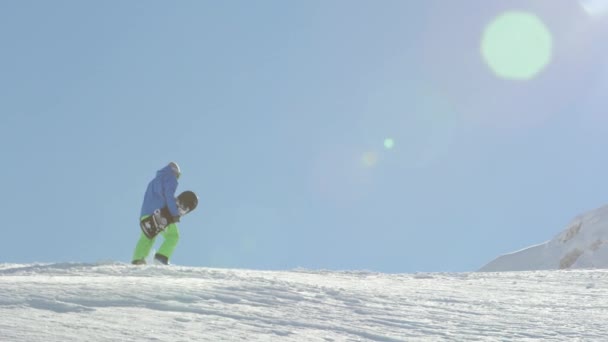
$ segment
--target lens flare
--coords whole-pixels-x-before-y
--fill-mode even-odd
[[[368,167],[372,167],[376,165],[378,161],[378,157],[377,157],[376,153],[372,152],[367,152],[363,154],[362,158],[362,162],[364,166]]]
[[[493,20],[484,31],[481,44],[481,53],[486,63],[497,76],[504,79],[521,80],[528,80],[533,78],[547,66],[551,59],[553,42],[551,33],[540,19],[535,15],[530,13],[513,11],[504,13]]]
[[[394,146],[394,140],[392,138],[388,138],[384,140],[384,147],[389,150],[393,148]]]

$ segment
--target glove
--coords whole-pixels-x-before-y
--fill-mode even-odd
[[[173,222],[176,223],[180,222],[180,216],[173,216],[172,219]]]

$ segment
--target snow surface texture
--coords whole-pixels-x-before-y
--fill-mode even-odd
[[[480,269],[480,271],[512,271],[535,270],[575,269],[594,268],[608,268],[608,205],[576,217],[567,227],[564,231],[548,242],[530,247],[516,252],[500,256]]]
[[[68,264],[0,264],[0,341],[325,341],[513,341],[532,340],[555,341],[605,341],[608,336],[608,271],[591,270],[484,273],[440,273],[391,275],[367,272],[291,271],[266,271],[232,270],[170,266],[135,266],[117,263],[95,264]]]

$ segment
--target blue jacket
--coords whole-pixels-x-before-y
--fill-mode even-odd
[[[151,215],[155,210],[167,206],[172,216],[179,216],[179,212],[177,207],[175,194],[178,184],[177,178],[169,165],[157,171],[156,177],[149,183],[145,194],[140,217]]]

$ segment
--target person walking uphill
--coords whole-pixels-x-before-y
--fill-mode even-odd
[[[166,206],[173,217],[173,222],[179,222],[180,215],[177,205],[175,193],[178,185],[178,180],[181,174],[181,170],[177,163],[172,162],[163,168],[157,171],[156,176],[148,185],[144,198],[141,210],[140,221],[153,214],[155,210]],[[155,260],[163,264],[168,264],[179,239],[179,232],[176,223],[172,223],[165,228],[166,229],[159,234],[163,236],[164,241],[155,256]],[[137,265],[146,264],[145,260],[155,242],[155,238],[150,239],[142,232],[141,236],[136,246],[133,257],[132,263]]]

